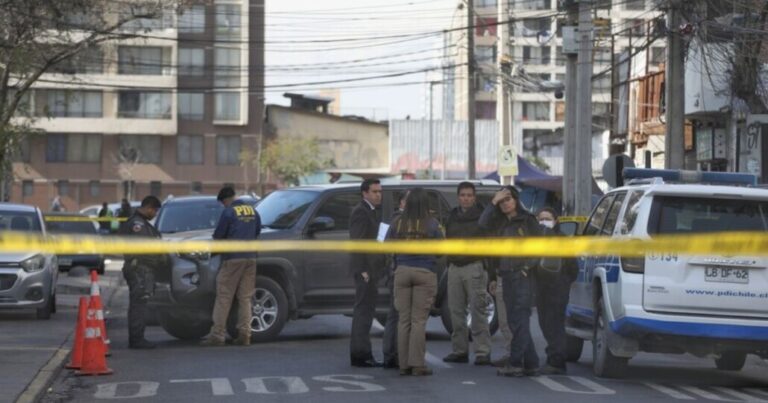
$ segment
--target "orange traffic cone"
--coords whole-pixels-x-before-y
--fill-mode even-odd
[[[84,341],[83,356],[80,370],[76,371],[75,375],[81,376],[86,375],[108,375],[113,373],[112,369],[108,368],[105,357],[106,349],[98,319],[96,318],[94,306],[94,300],[92,297],[87,316]]]
[[[81,366],[83,356],[84,338],[86,323],[88,305],[88,301],[87,297],[80,297],[79,304],[77,321],[76,323],[75,336],[72,350],[70,363],[65,367],[69,369],[79,369]]]
[[[109,348],[110,342],[106,332],[106,328],[104,319],[103,306],[100,294],[100,288],[98,282],[98,275],[96,271],[92,269],[91,274],[91,295],[89,307],[89,311],[89,315],[93,314],[95,317],[98,323],[105,346],[105,353],[108,357],[110,354]],[[90,311],[90,310],[95,310],[92,314]]]

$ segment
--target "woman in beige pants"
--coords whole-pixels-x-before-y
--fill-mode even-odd
[[[433,255],[413,255],[399,254],[395,256],[394,301],[399,315],[398,330],[398,355],[401,375],[427,376],[432,374],[432,370],[425,365],[426,324],[437,290],[437,277],[435,271],[437,257]],[[408,194],[404,211],[392,224],[386,239],[417,241],[423,239],[444,239],[444,233],[438,221],[429,214],[427,193],[420,188],[415,188]]]

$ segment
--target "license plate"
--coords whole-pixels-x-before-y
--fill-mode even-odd
[[[749,271],[746,269],[737,268],[719,267],[707,266],[709,267],[705,267],[705,281],[712,282],[730,283],[749,284]]]
[[[63,259],[59,258],[58,260],[58,264],[61,266],[71,266],[73,262],[72,259]]]

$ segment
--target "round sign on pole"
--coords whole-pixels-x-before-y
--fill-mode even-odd
[[[603,165],[602,171],[604,180],[612,187],[619,187],[623,186],[623,178],[622,173],[624,168],[634,168],[635,166],[634,161],[628,156],[624,154],[615,154],[606,159]]]
[[[499,155],[498,166],[498,173],[500,177],[510,176],[513,177],[518,174],[517,154],[512,146],[503,146],[500,151]]]

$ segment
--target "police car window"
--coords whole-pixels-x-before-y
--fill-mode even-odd
[[[584,235],[593,235],[598,234],[603,226],[605,219],[610,207],[614,197],[613,195],[608,195],[603,198],[598,204],[595,209],[593,214],[588,223],[584,231]]]
[[[737,231],[768,231],[768,202],[752,200],[692,197],[654,196],[652,210],[652,218],[649,222],[648,230],[649,234],[668,234]]]
[[[358,193],[343,193],[341,194],[335,194],[326,199],[315,214],[314,217],[329,217],[333,219],[335,224],[334,230],[343,231],[349,231],[349,220],[353,208],[360,202],[361,198]]]
[[[616,197],[608,214],[602,229],[602,235],[612,235],[614,230],[615,225],[617,221],[619,213],[625,197],[626,193],[619,193]]]
[[[429,209],[432,216],[442,223],[444,223],[447,215],[450,210],[447,206],[444,201],[438,193],[434,191],[427,191],[428,198],[429,202]]]
[[[644,193],[636,191],[630,193],[628,199],[627,205],[620,229],[622,234],[627,234],[631,233],[634,227],[641,204],[639,203]]]

